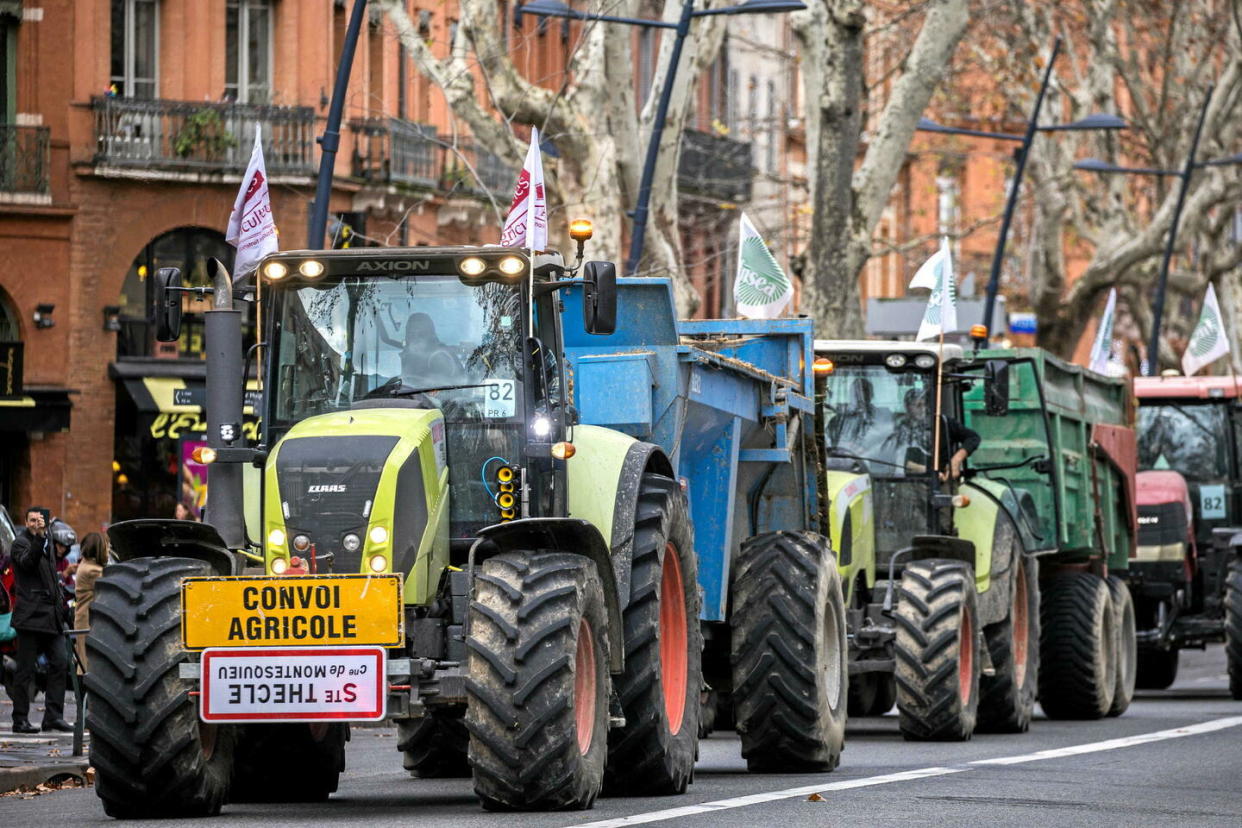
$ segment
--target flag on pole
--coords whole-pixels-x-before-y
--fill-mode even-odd
[[[792,282],[774,257],[758,232],[746,215],[741,213],[739,227],[739,251],[738,268],[733,291],[736,310],[741,317],[769,319],[778,317],[789,304],[793,296]]]
[[[940,280],[940,268],[952,268],[951,255],[947,237],[942,237],[940,247],[917,271],[909,286],[911,289],[918,288],[935,289]]]
[[[1221,312],[1218,304],[1213,285],[1209,282],[1200,316],[1182,358],[1183,372],[1186,376],[1191,376],[1203,367],[1231,351],[1225,332]]]
[[[500,242],[501,246],[529,248],[534,251],[546,250],[548,246],[548,212],[545,190],[545,183],[537,128],[532,128],[531,140],[527,155],[516,186],[510,210],[503,229]]]
[[[249,163],[229,218],[226,240],[237,249],[233,270],[234,282],[254,271],[265,256],[278,251],[278,233],[272,212],[261,142],[260,129],[256,128],[254,145]]]
[[[1089,369],[1100,374],[1108,374],[1108,365],[1111,355],[1113,330],[1114,328],[1116,299],[1117,295],[1116,288],[1111,288],[1104,314],[1100,321],[1089,362]]]
[[[922,322],[915,341],[921,341],[957,331],[956,304],[956,288],[950,251],[946,240],[942,240],[941,249],[920,269],[911,285],[912,287],[925,286],[915,283],[920,281],[920,276],[933,260],[939,260],[934,267],[935,279]]]

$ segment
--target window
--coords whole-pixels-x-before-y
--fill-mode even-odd
[[[271,100],[272,52],[272,12],[270,0],[228,0],[226,14],[226,75],[225,94],[228,99],[245,103],[266,103]]]
[[[368,31],[367,57],[369,92],[369,109],[376,114],[381,114],[384,109],[384,63],[382,31],[378,25],[372,22]]]
[[[748,88],[747,109],[748,136],[753,141],[758,131],[759,104],[758,100],[759,92],[759,82],[757,77],[752,75],[749,80]]]
[[[14,122],[16,109],[16,43],[18,19],[10,16],[4,11],[0,9],[0,124]]]
[[[769,175],[777,175],[777,146],[780,129],[779,121],[777,114],[776,85],[770,79],[767,83],[768,104],[767,119],[766,170]]]
[[[409,67],[408,52],[404,43],[398,43],[397,75],[397,116],[402,119],[407,119],[409,115],[408,110],[408,79]]]
[[[157,95],[158,41],[158,0],[111,0],[111,82],[119,96],[153,100]]]

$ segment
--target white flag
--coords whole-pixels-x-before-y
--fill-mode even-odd
[[[1214,290],[1213,284],[1209,283],[1199,319],[1182,358],[1183,372],[1186,376],[1191,376],[1207,364],[1230,352],[1228,341],[1224,328],[1223,320]]]
[[[909,286],[911,288],[923,288],[934,290],[939,282],[939,274],[942,267],[952,268],[951,255],[947,237],[942,237],[940,247],[917,271]]]
[[[737,313],[742,317],[768,319],[778,317],[789,304],[793,296],[792,282],[775,259],[754,226],[743,212],[740,217],[738,269],[734,285],[734,297]]]
[[[235,281],[254,271],[265,256],[278,251],[278,233],[272,212],[260,137],[260,130],[256,128],[254,145],[251,158],[229,218],[226,240],[237,249],[233,270],[233,277]]]
[[[920,328],[916,337],[916,341],[934,338],[940,335],[957,331],[956,304],[956,288],[951,257],[946,240],[942,242],[942,248],[931,259],[940,259],[935,269],[936,278]],[[919,277],[916,273],[916,282]]]
[[[1089,367],[1094,372],[1107,375],[1112,345],[1112,338],[1115,318],[1116,288],[1112,288],[1109,295],[1104,314],[1100,321],[1090,358]]]
[[[530,146],[516,186],[510,210],[503,229],[500,242],[501,246],[527,248],[540,251],[548,248],[548,213],[538,131],[536,127],[532,129]]]

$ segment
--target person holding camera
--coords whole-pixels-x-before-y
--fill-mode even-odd
[[[63,596],[50,529],[50,512],[40,507],[30,507],[25,513],[25,525],[12,543],[11,556],[15,573],[16,600],[11,624],[17,632],[17,666],[13,692],[13,733],[36,733],[39,729],[30,723],[28,717],[38,655],[45,654],[48,667],[45,694],[45,711],[41,726],[43,731],[71,732],[74,728],[64,720],[64,700],[68,662],[67,646],[64,636],[68,609]]]

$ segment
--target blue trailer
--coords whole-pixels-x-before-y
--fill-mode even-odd
[[[749,768],[755,771],[826,770],[836,767],[843,741],[847,672],[843,597],[835,559],[828,542],[814,421],[813,340],[811,319],[678,321],[668,279],[626,278],[618,280],[618,325],[610,336],[586,336],[574,325],[564,324],[567,376],[580,423],[606,427],[659,447],[671,462],[689,502],[702,603],[704,702],[702,732],[708,732],[717,709],[732,709]],[[573,287],[562,292],[564,318],[577,319],[582,313],[582,290]]]

